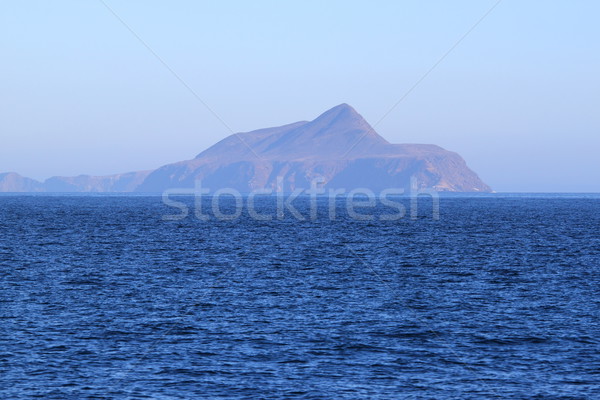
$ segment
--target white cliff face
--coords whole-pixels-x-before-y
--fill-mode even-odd
[[[170,188],[194,187],[195,181],[202,181],[204,186],[214,189],[229,187],[244,192],[262,188],[278,189],[278,182],[283,184],[285,190],[310,187],[311,181],[317,177],[322,178],[325,187],[350,189],[360,187],[376,190],[395,187],[408,187],[411,177],[416,178],[420,186],[431,187],[443,191],[468,192],[491,192],[490,188],[469,168],[460,156],[434,145],[410,144],[391,144],[381,136],[349,105],[341,104],[327,111],[311,122],[303,121],[287,125],[231,135],[201,153],[194,159],[167,165],[153,171],[145,171],[106,176],[53,177],[42,183],[12,174],[0,174],[0,191],[95,192],[161,192]]]

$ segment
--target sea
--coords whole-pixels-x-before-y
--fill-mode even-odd
[[[252,208],[229,195],[219,199],[182,197],[174,204],[152,195],[0,195],[0,399],[21,399],[600,399],[600,194],[491,194],[475,196],[456,195],[417,199],[397,198],[395,208],[370,199],[353,209],[342,199],[298,197],[292,201],[298,216],[269,196],[254,199]]]

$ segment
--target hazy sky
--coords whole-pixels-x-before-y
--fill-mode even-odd
[[[245,131],[312,118],[343,101],[352,105],[371,123],[377,122],[497,1],[445,1],[142,1],[104,0],[234,131]],[[529,1],[503,0],[375,129],[388,140],[398,143],[433,143],[460,153],[485,182],[498,191],[600,191],[600,1]],[[106,174],[154,168],[167,163],[190,158],[231,133],[98,0],[5,0],[0,13],[0,171],[14,171],[40,180],[53,175]]]

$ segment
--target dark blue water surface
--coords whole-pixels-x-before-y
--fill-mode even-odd
[[[257,221],[244,214],[234,221],[198,220],[192,216],[178,221],[163,221],[162,217],[178,210],[162,204],[160,197],[128,197],[0,196],[0,399],[187,399],[191,398],[476,399],[600,399],[600,199],[596,197],[523,197],[441,198],[440,220],[433,220],[429,202],[422,200],[417,219],[357,221],[350,219],[340,203],[335,221],[320,213],[315,220],[299,221],[288,213],[283,220]],[[303,215],[308,215],[308,199],[294,201]],[[256,208],[262,212],[273,211],[268,199],[262,199]],[[233,205],[222,199],[225,212]],[[387,212],[379,204],[374,213]]]

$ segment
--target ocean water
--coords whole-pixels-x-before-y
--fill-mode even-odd
[[[162,219],[177,210],[163,204],[160,197],[128,196],[2,196],[0,204],[0,399],[190,399],[194,398],[409,399],[600,399],[600,198],[596,196],[494,196],[441,198],[439,220],[433,218],[431,202],[421,199],[417,217],[392,221],[351,219],[342,204],[336,204],[336,219],[330,219],[322,199],[316,218],[300,221],[288,214],[268,221],[256,221],[245,211],[235,220],[199,220],[192,215],[178,220]],[[263,214],[273,211],[273,203],[264,199],[255,207]],[[308,199],[296,200],[299,212],[309,215]],[[387,212],[380,203],[372,211],[377,215]],[[224,199],[223,210],[234,207]]]

